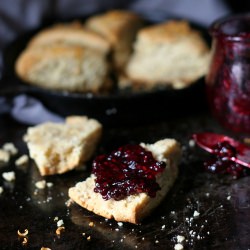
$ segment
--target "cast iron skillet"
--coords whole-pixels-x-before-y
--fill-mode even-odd
[[[144,92],[121,91],[117,89],[108,94],[103,94],[93,95],[89,93],[83,94],[78,93],[62,92],[45,89],[27,84],[20,80],[15,73],[14,67],[16,59],[33,35],[46,26],[43,26],[38,29],[30,31],[22,35],[6,47],[4,54],[4,68],[3,77],[0,83],[0,95],[13,96],[20,94],[27,94],[38,99],[50,110],[63,116],[74,115],[86,115],[97,119],[102,122],[105,126],[126,126],[146,123],[169,119],[174,116],[180,116],[203,110],[205,106],[204,83],[204,78],[200,79],[187,88],[178,90],[168,89],[157,89],[152,91]],[[201,30],[205,36],[204,30]]]

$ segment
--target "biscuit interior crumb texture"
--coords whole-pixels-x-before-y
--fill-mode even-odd
[[[137,35],[134,52],[128,63],[126,71],[128,77],[135,83],[144,85],[144,87],[150,88],[160,84],[163,85],[169,85],[176,89],[185,87],[192,83],[199,78],[205,75],[207,71],[210,59],[210,55],[208,47],[199,32],[191,28],[187,22],[183,21],[169,21],[141,29]]]
[[[38,125],[37,126],[28,128],[26,135],[24,137],[28,147],[30,156],[34,160],[38,167],[41,175],[45,175],[60,174],[68,171],[76,167],[90,159],[95,150],[101,136],[102,130],[102,125],[96,120],[88,118],[84,116],[71,116],[66,118],[65,123],[55,123],[49,122]]]
[[[178,169],[177,165],[181,155],[181,149],[179,143],[173,139],[164,139],[152,144],[146,144],[142,143],[141,145],[150,151],[151,151],[155,159],[159,161],[165,161],[167,165],[164,171],[157,176],[156,179],[161,188],[157,193],[155,198],[149,197],[146,193],[142,193],[135,195],[131,195],[122,200],[116,201],[114,199],[104,200],[100,194],[94,192],[95,182],[95,177],[93,174],[84,181],[78,183],[73,187],[69,189],[69,194],[70,198],[81,206],[91,211],[108,219],[114,218],[116,221],[123,222],[138,223],[145,217],[150,214],[155,207],[162,201],[176,179],[178,173]]]

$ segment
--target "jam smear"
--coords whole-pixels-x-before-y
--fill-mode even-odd
[[[157,191],[160,190],[160,186],[156,181],[156,175],[164,170],[166,166],[165,162],[160,162],[155,160],[151,152],[138,145],[125,145],[112,152],[108,155],[103,155],[97,156],[93,162],[93,166],[92,173],[96,176],[94,192],[102,194],[103,199],[107,200],[112,198],[115,200],[121,200],[127,197],[127,196],[142,193],[147,193],[151,197],[155,197]]]

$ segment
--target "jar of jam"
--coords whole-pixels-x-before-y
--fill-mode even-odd
[[[210,28],[210,33],[212,37],[212,55],[210,68],[206,78],[208,101],[212,112],[222,125],[236,132],[250,133],[250,14],[242,14],[240,15],[234,15],[215,21]]]

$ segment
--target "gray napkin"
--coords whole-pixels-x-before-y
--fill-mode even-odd
[[[42,123],[47,121],[58,122],[63,122],[64,118],[48,110],[41,102],[34,98],[23,94],[24,95],[19,95],[15,97],[10,101],[6,98],[2,97],[0,97],[0,114],[9,113],[13,118],[19,122],[29,125],[34,125]]]

